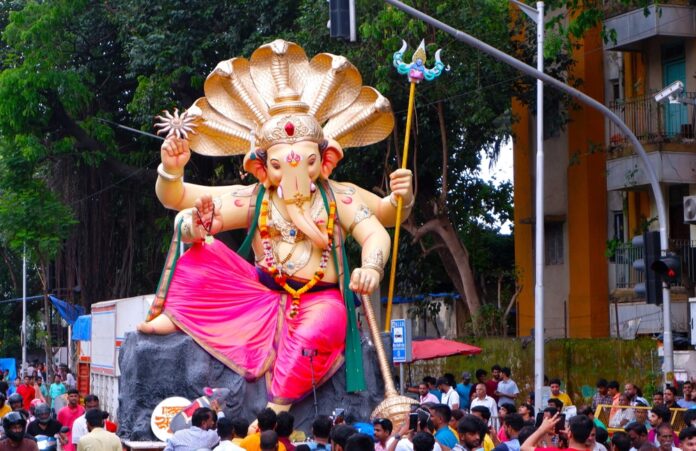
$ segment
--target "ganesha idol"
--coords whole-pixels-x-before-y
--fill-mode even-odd
[[[390,177],[391,194],[382,198],[352,184],[328,179],[347,149],[379,142],[391,133],[394,121],[389,102],[374,88],[363,86],[360,73],[345,57],[322,53],[309,60],[301,46],[278,39],[255,50],[250,59],[236,58],[219,63],[203,85],[205,94],[182,116],[172,115],[162,126],[171,132],[162,146],[155,193],[165,207],[178,210],[175,236],[192,245],[179,259],[170,255],[148,320],[137,327],[141,333],[168,334],[180,329],[227,366],[251,382],[265,376],[269,406],[281,412],[311,392],[313,378],[320,384],[330,378],[345,361],[347,392],[365,389],[355,295],[368,295],[378,288],[390,250],[390,238],[384,227],[394,226],[398,196],[402,197],[406,217],[413,202],[410,170],[396,170]],[[244,155],[243,168],[259,180],[255,185],[207,187],[183,182],[183,175],[191,150],[209,156]],[[218,232],[245,228],[256,259],[253,265],[212,237]],[[361,246],[361,265],[350,272],[344,248],[348,234]],[[311,360],[302,354],[307,348],[317,352]]]

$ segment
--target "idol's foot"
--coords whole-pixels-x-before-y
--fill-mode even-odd
[[[150,321],[139,323],[136,328],[141,333],[151,335],[167,335],[176,332],[177,327],[166,315],[162,314]]]

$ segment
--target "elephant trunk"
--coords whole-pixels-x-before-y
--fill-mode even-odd
[[[322,250],[328,245],[328,236],[316,225],[311,216],[310,189],[310,184],[311,180],[307,177],[284,177],[281,184],[288,214],[294,225],[310,240]],[[300,204],[293,202],[298,198],[303,200]]]

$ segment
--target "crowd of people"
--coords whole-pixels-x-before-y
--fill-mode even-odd
[[[122,450],[121,440],[115,435],[116,425],[107,420],[109,414],[101,410],[98,397],[94,395],[85,396],[83,406],[80,402],[80,394],[75,387],[75,380],[70,371],[63,368],[56,368],[52,383],[47,387],[43,382],[46,374],[44,365],[31,365],[25,370],[22,378],[16,378],[11,386],[7,381],[8,371],[0,372],[0,417],[3,429],[0,439],[0,451],[12,450],[17,451],[43,450],[53,451],[59,448],[68,451]]]

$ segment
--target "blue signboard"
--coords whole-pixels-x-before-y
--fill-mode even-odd
[[[408,319],[392,319],[391,324],[392,350],[392,359],[393,363],[406,363],[412,361],[412,348],[411,325],[411,321]]]

